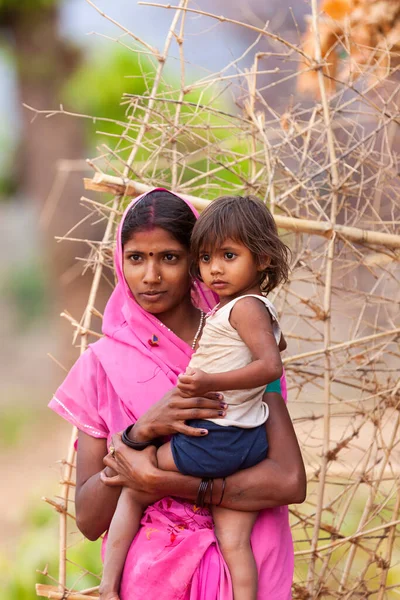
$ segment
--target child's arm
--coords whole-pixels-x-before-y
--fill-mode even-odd
[[[282,374],[282,364],[279,349],[274,336],[270,314],[264,304],[259,300],[253,297],[249,297],[239,300],[234,306],[230,315],[230,322],[250,350],[254,361],[242,368],[221,373],[206,373],[198,369],[192,369],[179,377],[177,386],[181,392],[192,396],[213,391],[219,391],[255,388],[267,384],[280,378]]]
[[[281,336],[278,348],[280,352],[285,351],[287,347],[287,343],[282,333]]]

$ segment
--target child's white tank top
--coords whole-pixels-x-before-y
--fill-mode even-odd
[[[237,332],[228,321],[234,305],[242,298],[252,296],[264,303],[272,319],[273,331],[277,345],[280,342],[281,333],[275,308],[266,297],[251,294],[236,298],[221,308],[207,316],[206,321],[197,351],[192,357],[189,366],[203,370],[210,373],[225,372],[241,368],[251,363],[253,359],[250,351]],[[268,417],[268,407],[262,400],[266,385],[261,387],[245,390],[234,390],[224,391],[224,400],[228,405],[227,413],[224,419],[209,419],[222,426],[235,426],[243,428],[252,428],[264,424]]]

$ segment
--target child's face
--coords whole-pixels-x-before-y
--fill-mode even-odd
[[[229,301],[238,296],[248,293],[260,294],[260,272],[267,266],[259,265],[256,259],[250,250],[241,243],[231,239],[226,239],[220,248],[203,248],[200,253],[199,262],[199,267],[202,279],[207,286],[219,295],[220,298]]]

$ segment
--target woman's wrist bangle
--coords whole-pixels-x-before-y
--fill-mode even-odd
[[[226,483],[226,479],[227,478],[223,477],[222,484],[222,489],[220,499],[217,505],[215,506],[220,506],[223,500],[224,495],[225,491]]]
[[[195,503],[197,507],[202,508],[203,508],[205,503],[205,499],[208,489],[211,480],[208,478],[203,478],[200,483],[197,495],[196,501]]]
[[[152,445],[155,445],[155,440],[151,440],[146,442],[136,442],[132,441],[129,437],[130,432],[134,426],[133,424],[132,424],[123,431],[122,436],[122,442],[129,447],[136,450],[143,450],[148,447]]]
[[[214,479],[211,479],[209,489],[210,487],[209,496],[209,502],[210,506],[214,503],[212,502],[213,498],[213,491]]]

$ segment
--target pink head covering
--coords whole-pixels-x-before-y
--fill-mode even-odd
[[[101,363],[112,385],[122,400],[131,402],[134,397],[136,384],[143,385],[141,378],[143,371],[141,363],[152,362],[152,371],[161,371],[165,377],[155,377],[146,382],[146,395],[153,405],[171,386],[176,384],[177,376],[185,370],[193,352],[187,344],[161,323],[157,317],[145,311],[135,300],[124,277],[123,268],[122,227],[127,214],[149,194],[146,193],[131,202],[125,211],[118,228],[115,256],[115,266],[118,282],[107,304],[103,321],[103,331],[105,338],[91,347]],[[194,279],[192,291],[192,302],[206,312],[216,304],[216,297],[202,284]],[[154,334],[158,337],[158,346],[152,346],[149,342]],[[181,198],[197,217],[198,213],[190,203]],[[151,191],[167,191],[161,187]],[[120,375],[129,374],[128,378]]]

